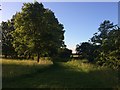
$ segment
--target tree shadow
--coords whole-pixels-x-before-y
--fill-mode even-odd
[[[94,88],[96,88],[98,90],[100,87],[100,90],[103,88],[115,88],[119,87],[118,82],[118,78],[116,77],[116,73],[114,73],[108,70],[96,70],[88,72],[74,70],[73,68],[66,66],[61,63],[56,63],[48,67],[37,71],[33,73],[28,74],[19,76],[18,77],[14,77],[14,79],[8,80],[8,78],[3,78],[3,88],[79,88],[86,89],[90,88],[91,89],[93,88],[95,90]]]

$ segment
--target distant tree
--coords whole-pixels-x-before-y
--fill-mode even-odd
[[[73,51],[65,47],[60,47],[62,48],[59,48],[57,53],[56,56],[55,55],[52,59],[53,63],[58,62],[66,62],[70,60],[71,58],[72,52]]]
[[[51,57],[55,56],[55,55],[58,51],[58,49],[64,45],[63,38],[64,40],[64,28],[62,24],[60,24],[52,11],[48,9],[45,9],[42,3],[34,2],[36,3],[24,3],[23,8],[22,6],[22,11],[17,13],[16,17],[15,18],[15,31],[12,32],[12,35],[14,39],[13,44],[13,45],[15,48],[15,49],[19,54],[24,55],[25,53],[29,53],[36,54],[37,56],[37,60],[39,63],[40,55],[46,54]]]
[[[78,43],[76,46],[76,53],[80,54],[82,57],[80,58],[85,58],[89,60],[89,62],[93,62],[96,55],[96,51],[95,51],[97,47],[97,46],[92,44],[88,42],[84,42],[80,43],[80,46]]]
[[[70,57],[72,54],[72,50],[70,50],[67,48],[60,48],[59,51],[59,57],[64,58],[70,58]]]

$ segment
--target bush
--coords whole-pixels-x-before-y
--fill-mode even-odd
[[[70,61],[70,58],[63,58],[59,57],[55,56],[57,57],[53,57],[50,59],[54,62],[52,63],[59,62],[65,62]]]

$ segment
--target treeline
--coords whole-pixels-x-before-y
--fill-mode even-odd
[[[88,42],[84,42],[77,45],[76,46],[76,52],[82,56],[79,58],[84,58],[88,59],[89,62],[99,64],[97,65],[104,66],[108,66],[112,68],[119,68],[120,66],[120,28],[116,25],[115,25],[108,20],[105,20],[102,24],[101,22],[99,29],[98,27],[98,32],[96,32],[93,36]]]
[[[71,50],[67,49],[65,44],[64,43],[64,33],[65,31],[63,26],[58,20],[55,16],[53,12],[51,10],[44,8],[43,4],[41,3],[36,2],[34,3],[24,3],[24,6],[23,4],[21,12],[18,12],[14,15],[13,15],[12,19],[11,19],[6,22],[3,21],[1,24],[2,32],[2,54],[5,58],[10,57],[8,58],[13,58],[30,59],[34,59],[34,57],[37,57],[37,61],[39,62],[40,57],[49,57],[53,59],[56,57],[63,58],[69,58],[72,52]]]
[[[49,57],[54,61],[67,61],[69,60],[73,50],[69,50],[66,46],[64,42],[64,34],[65,32],[64,27],[58,20],[55,16],[53,12],[49,9],[44,8],[43,4],[41,3],[36,2],[34,3],[24,3],[22,7],[21,12],[17,12],[11,19],[5,22],[3,21],[0,26],[2,30],[0,33],[2,34],[2,38],[0,43],[2,43],[2,55],[6,58],[14,58],[29,59],[33,59],[37,56],[37,61],[39,62],[40,57]],[[115,25],[108,20],[106,20],[102,23],[101,23],[97,33],[95,33],[91,39],[87,42],[83,42],[77,45],[76,46],[76,53],[80,55],[80,59],[84,58],[88,59],[89,62],[98,64],[99,65],[104,66],[108,66],[114,68],[119,68],[120,64],[120,28],[116,25]]]

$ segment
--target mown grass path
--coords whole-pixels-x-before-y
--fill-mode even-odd
[[[12,78],[3,78],[3,88],[109,88],[118,87],[118,72],[115,71],[110,69],[102,68],[98,68],[93,65],[87,64],[80,61],[69,61],[71,62],[63,63],[58,63],[50,65],[49,66],[49,67],[40,68],[33,72],[27,74],[19,75],[21,76],[16,76]],[[3,66],[3,70],[5,67],[7,66]]]

